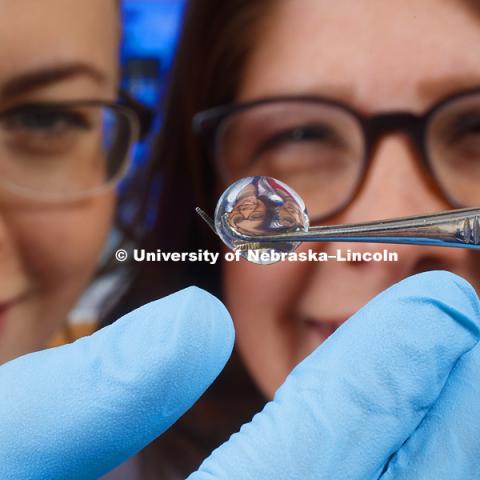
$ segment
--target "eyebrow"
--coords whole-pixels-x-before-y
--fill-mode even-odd
[[[450,76],[433,80],[429,80],[421,83],[419,89],[420,94],[425,98],[431,101],[447,96],[458,91],[479,87],[480,85],[480,76],[473,75],[469,76]]]
[[[106,81],[105,75],[99,70],[93,67],[83,63],[70,63],[68,64],[54,65],[49,67],[25,72],[10,79],[0,87],[0,99],[15,97],[29,93],[37,89],[74,77],[81,76],[85,76],[89,77],[97,83],[101,84]]]
[[[286,89],[275,90],[274,92],[267,90],[267,92],[263,91],[252,96],[247,89],[247,95],[243,92],[241,92],[237,101],[241,103],[242,102],[271,97],[278,97],[294,95],[295,96],[318,96],[331,99],[345,103],[353,103],[355,98],[353,86],[345,83],[340,85],[330,83],[320,84],[316,82],[314,83],[305,85],[298,89],[292,90],[288,88]]]

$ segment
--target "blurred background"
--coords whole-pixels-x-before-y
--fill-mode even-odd
[[[140,101],[152,107],[156,105],[163,92],[166,77],[173,59],[184,7],[184,0],[123,0],[123,13],[124,35],[121,53],[121,60],[123,68],[122,88]]]
[[[183,15],[185,0],[123,0],[123,41],[120,53],[122,69],[121,89],[140,102],[153,109],[158,103],[164,92],[166,81],[173,59]],[[138,164],[148,153],[146,143],[137,146],[134,153],[134,161]],[[158,118],[153,128],[158,128]]]

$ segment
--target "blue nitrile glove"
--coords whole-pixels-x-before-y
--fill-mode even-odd
[[[383,478],[434,479],[478,478],[480,429],[478,371],[478,300],[475,293],[463,280],[444,272],[413,277],[383,293],[357,314],[293,372],[276,397],[253,421],[214,454],[191,479],[199,480],[272,479],[370,479]],[[42,356],[33,354],[0,369],[0,387],[8,381],[17,388],[8,400],[0,401],[0,423],[6,409],[11,416],[6,434],[0,429],[0,478],[94,478],[149,441],[181,413],[181,406],[171,415],[163,410],[165,399],[157,389],[171,395],[168,384],[177,367],[175,347],[193,348],[189,322],[186,330],[178,333],[190,337],[157,358],[138,348],[133,351],[146,359],[130,359],[152,374],[144,376],[129,361],[132,350],[126,342],[129,334],[104,333],[104,340],[85,340],[84,344],[102,343],[101,356],[96,356],[97,347],[90,348],[92,357],[82,362],[77,356],[76,347],[70,347],[70,354],[56,355],[54,350],[44,353],[53,357],[47,362],[35,363]],[[148,345],[154,329],[139,316],[131,333]],[[45,363],[50,367],[51,378],[39,378],[34,389],[23,384],[30,375],[33,379],[43,372]],[[113,348],[122,358],[121,367],[113,366],[113,378],[103,366],[119,360],[108,352]],[[124,384],[117,379],[126,364],[133,375],[126,375]],[[71,379],[63,366],[73,365]],[[116,347],[108,344],[115,338],[122,340]],[[65,392],[62,381],[76,392]],[[170,398],[165,403],[171,406],[175,402]],[[84,365],[75,367],[75,359]],[[171,363],[164,369],[161,362]],[[128,331],[128,324],[120,327]],[[96,383],[98,396],[93,390]]]
[[[475,291],[462,279],[446,272],[430,272],[411,277],[383,292],[357,313],[294,370],[269,404],[225,444],[215,451],[188,480],[395,480],[480,480],[480,304]]]
[[[71,345],[27,355],[0,367],[0,480],[54,480],[95,479],[110,470],[153,440],[181,416],[197,399],[221,371],[231,352],[234,336],[230,317],[221,303],[210,295],[196,288],[190,288],[140,308],[90,337],[82,339]]]

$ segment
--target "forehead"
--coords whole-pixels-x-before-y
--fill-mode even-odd
[[[272,95],[293,94],[320,94],[350,102],[358,108],[369,110],[400,108],[423,108],[434,100],[455,90],[480,85],[480,56],[475,45],[480,46],[480,7],[475,7],[473,2],[458,0],[403,0],[399,2],[387,2],[379,0],[280,0],[275,6],[262,27],[258,42],[247,63],[238,97],[243,100]]]
[[[0,0],[0,79],[19,70],[42,68],[45,64],[61,61],[83,61],[95,64],[104,70],[115,67],[115,53],[117,48],[119,25],[115,0]]]

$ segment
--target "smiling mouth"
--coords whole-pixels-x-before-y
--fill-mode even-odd
[[[333,334],[337,329],[340,326],[346,321],[348,317],[347,318],[337,319],[331,319],[324,321],[317,319],[307,318],[305,321],[305,325],[314,332],[324,338],[326,338]]]

